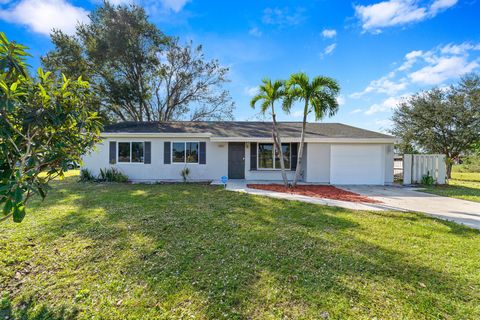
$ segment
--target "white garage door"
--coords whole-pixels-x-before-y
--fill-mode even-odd
[[[330,184],[369,184],[384,185],[384,157],[382,145],[331,145],[330,180]]]

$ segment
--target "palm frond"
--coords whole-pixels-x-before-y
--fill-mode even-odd
[[[250,102],[250,106],[253,108],[255,108],[256,103],[261,100],[265,100],[267,98],[264,94],[263,92],[257,94],[252,98]]]

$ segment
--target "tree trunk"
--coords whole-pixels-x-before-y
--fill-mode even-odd
[[[297,158],[297,165],[294,180],[292,186],[295,187],[297,183],[300,178],[303,155],[304,141],[305,137],[306,125],[308,106],[308,101],[306,98],[305,102],[304,113],[302,127],[300,143]]]
[[[449,159],[451,158],[446,158],[446,173],[447,179],[451,179],[452,168],[453,164],[453,160]]]
[[[281,140],[276,123],[276,114],[274,113],[273,104],[272,106],[272,110],[273,130],[273,137],[275,146],[277,149],[279,155],[280,161],[281,171],[282,177],[285,187],[289,188],[289,184],[285,169],[283,152],[282,147]]]

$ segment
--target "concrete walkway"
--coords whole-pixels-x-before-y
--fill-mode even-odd
[[[424,213],[442,219],[452,221],[466,225],[480,230],[480,203],[429,194],[417,191],[413,188],[409,188],[398,186],[337,186],[337,187],[366,196],[381,202],[380,204],[358,203],[297,195],[288,194],[270,191],[247,188],[247,183],[268,183],[263,181],[230,180],[227,185],[228,190],[282,199],[302,201],[315,204],[340,207],[353,210],[388,211],[407,211]]]

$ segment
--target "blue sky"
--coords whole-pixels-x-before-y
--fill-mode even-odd
[[[457,80],[461,74],[480,70],[480,0],[430,0],[342,1],[324,0],[302,1],[263,0],[257,1],[155,0],[115,0],[114,3],[135,2],[145,7],[152,21],[165,33],[202,44],[208,57],[218,59],[231,69],[228,87],[236,104],[236,120],[252,120],[263,119],[249,107],[249,101],[263,77],[286,79],[293,72],[304,71],[311,76],[324,75],[337,79],[342,87],[339,112],[335,117],[324,119],[325,122],[341,122],[369,129],[384,131],[389,128],[392,110],[401,99],[419,90],[445,86]],[[0,30],[6,32],[7,36],[30,47],[33,57],[30,62],[35,68],[39,63],[39,57],[51,48],[48,33],[54,27],[72,33],[77,20],[88,22],[88,11],[100,2],[93,0],[0,0]],[[281,120],[302,120],[299,106],[289,115],[280,115]]]

